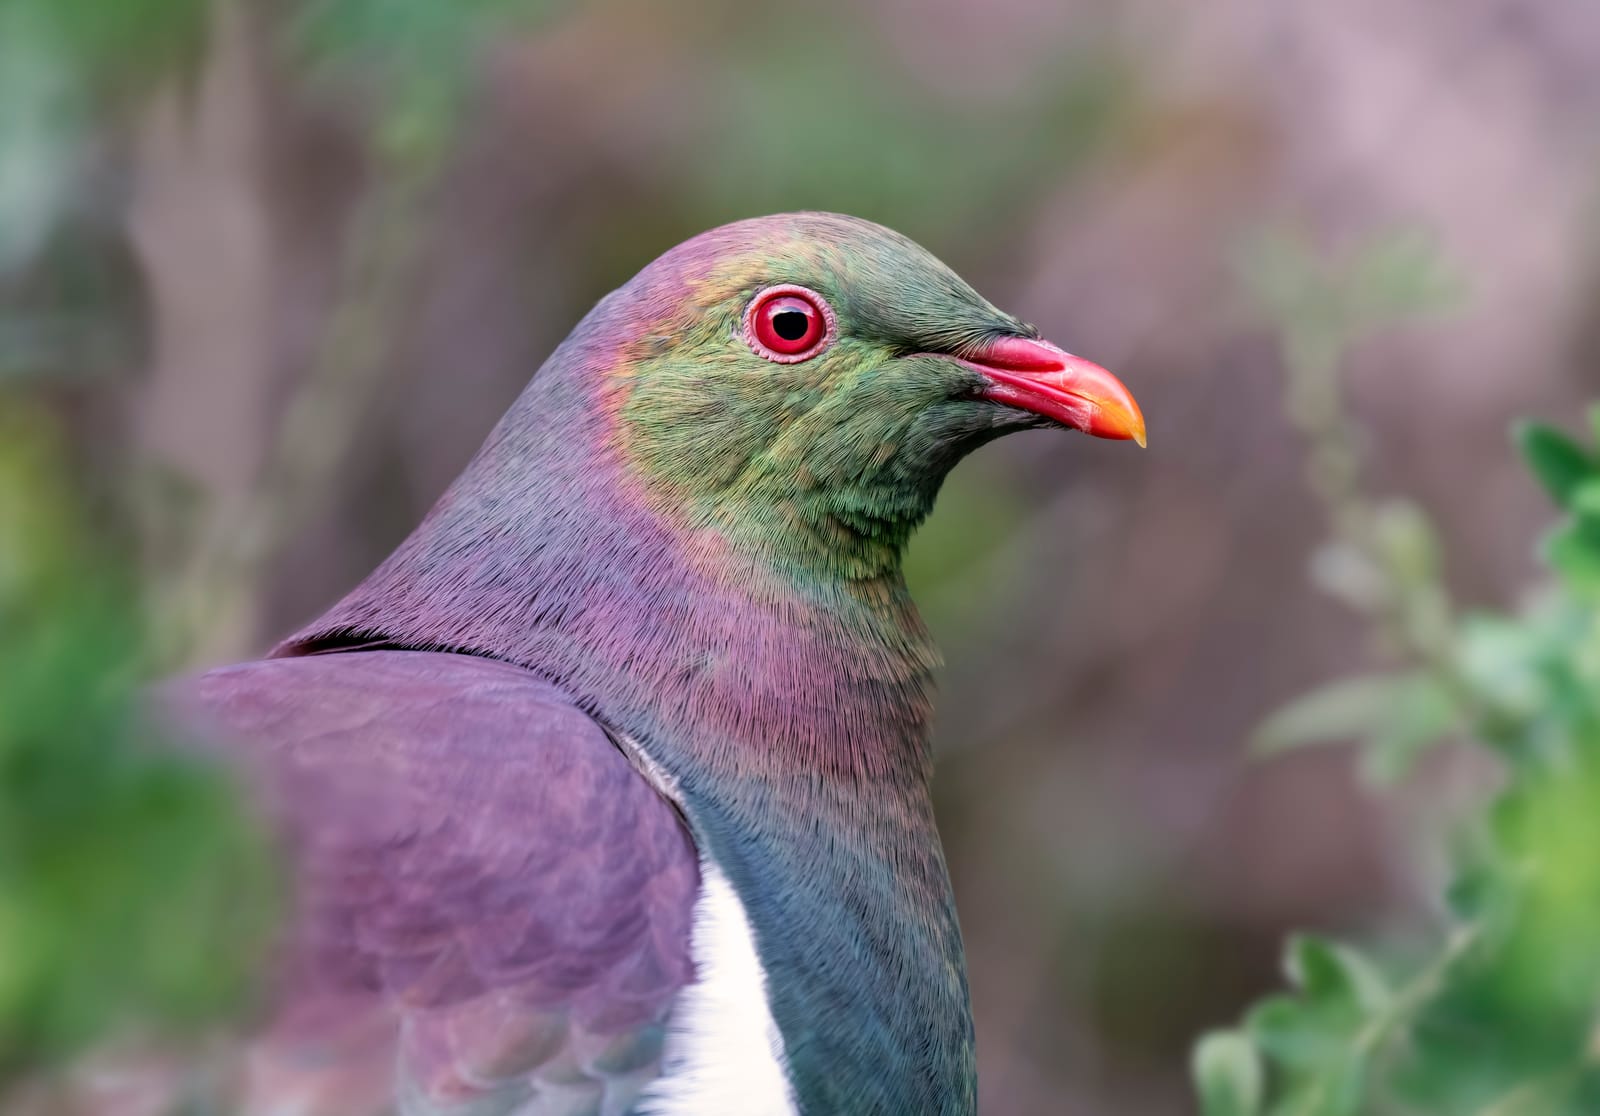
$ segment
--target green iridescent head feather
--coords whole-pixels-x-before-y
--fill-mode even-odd
[[[854,218],[806,213],[759,223],[765,236],[731,251],[727,241],[746,225],[705,235],[652,267],[669,267],[681,277],[683,297],[639,312],[659,312],[611,372],[621,401],[617,441],[660,504],[692,529],[720,530],[741,546],[760,550],[785,568],[858,579],[881,576],[895,566],[909,534],[928,512],[944,475],[963,454],[997,434],[1041,421],[1035,416],[974,402],[982,378],[964,365],[931,354],[966,354],[999,334],[1033,335],[1031,329],[995,308],[931,254],[898,234]],[[762,357],[746,342],[742,323],[748,303],[767,287],[795,284],[821,294],[833,312],[838,335],[826,350],[811,360],[784,365]]]

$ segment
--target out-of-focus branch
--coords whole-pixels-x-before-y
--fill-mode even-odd
[[[346,240],[325,334],[307,372],[295,389],[269,446],[256,489],[240,509],[219,516],[204,533],[193,562],[180,572],[161,602],[163,615],[175,618],[168,662],[204,661],[248,651],[257,637],[260,584],[274,557],[327,508],[355,429],[376,394],[411,293],[427,224],[425,209],[443,170],[472,79],[472,60],[502,26],[531,27],[560,8],[543,0],[487,0],[450,4],[332,0],[296,6],[281,28],[308,66],[356,71],[373,80],[383,106],[372,127],[373,168]]]
[[[1389,235],[1362,246],[1343,266],[1321,262],[1292,235],[1281,233],[1260,242],[1245,271],[1257,299],[1277,326],[1284,346],[1285,408],[1290,422],[1305,440],[1307,481],[1326,511],[1330,539],[1316,559],[1315,572],[1323,586],[1369,617],[1395,651],[1431,673],[1466,709],[1474,704],[1471,688],[1462,682],[1453,651],[1454,618],[1437,563],[1438,548],[1426,518],[1408,501],[1374,499],[1363,485],[1358,429],[1345,398],[1341,367],[1352,345],[1382,325],[1446,306],[1456,298],[1456,285],[1433,256],[1426,242],[1413,235]]]
[[[390,361],[392,344],[411,294],[426,221],[425,211],[444,164],[444,144],[420,141],[411,133],[405,142],[393,142],[393,129],[384,132],[371,192],[361,200],[347,236],[327,326],[309,369],[293,391],[262,467],[256,492],[236,513],[217,516],[202,539],[193,563],[178,576],[162,606],[180,620],[169,627],[174,644],[166,649],[169,659],[203,660],[245,650],[257,636],[260,585],[273,558],[328,507],[354,432],[372,402]]]

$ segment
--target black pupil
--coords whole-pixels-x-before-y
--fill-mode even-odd
[[[771,322],[774,332],[783,340],[793,342],[802,339],[809,330],[810,316],[800,309],[785,308],[772,315]]]

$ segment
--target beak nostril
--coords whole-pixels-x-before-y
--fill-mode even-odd
[[[1020,372],[1043,372],[1060,371],[1067,368],[1068,354],[1048,342],[1017,336],[1001,336],[990,341],[974,353],[970,360],[985,366]]]

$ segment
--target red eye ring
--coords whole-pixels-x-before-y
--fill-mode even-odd
[[[836,321],[832,309],[823,297],[809,288],[792,284],[785,284],[766,288],[751,301],[744,316],[743,330],[746,342],[757,355],[778,363],[797,363],[814,357],[830,345],[836,334]]]

